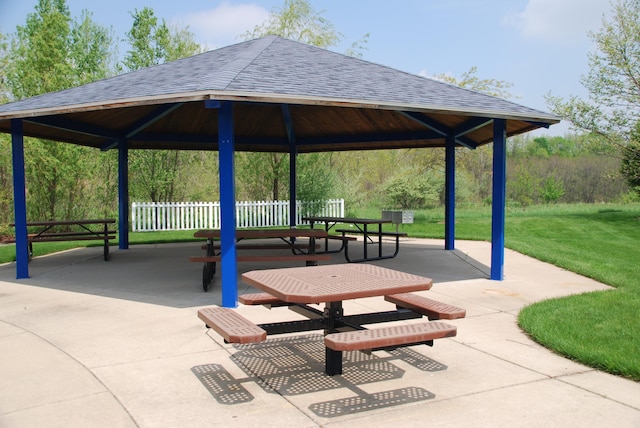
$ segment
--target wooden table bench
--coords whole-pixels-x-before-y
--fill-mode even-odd
[[[326,261],[331,259],[331,254],[316,254],[316,239],[326,238],[328,234],[323,230],[301,229],[241,229],[236,231],[236,243],[246,240],[269,239],[277,239],[282,242],[275,244],[269,243],[236,245],[237,249],[267,250],[282,249],[291,250],[291,254],[272,254],[236,255],[236,262],[279,262],[304,261],[307,266],[316,266],[318,261]],[[188,261],[204,263],[202,281],[203,291],[208,291],[212,280],[215,275],[217,263],[223,261],[219,249],[220,230],[215,229],[199,230],[194,233],[194,237],[207,238],[207,244],[203,247],[206,251],[205,256],[191,256]],[[306,238],[310,241],[306,244],[296,243],[296,238]]]
[[[91,219],[89,220],[65,220],[33,222],[27,222],[27,227],[32,229],[37,228],[38,230],[28,233],[27,237],[29,250],[29,259],[31,259],[33,252],[33,242],[39,242],[85,241],[88,240],[99,240],[104,241],[104,248],[103,252],[105,261],[109,261],[109,241],[116,238],[116,230],[110,230],[110,226],[115,224],[115,219]],[[15,223],[9,226],[15,227]],[[8,242],[15,242],[14,239]],[[73,228],[77,230],[69,230]]]

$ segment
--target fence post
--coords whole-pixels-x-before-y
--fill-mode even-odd
[[[131,213],[132,219],[131,224],[132,222],[132,231],[137,231],[136,216],[136,211],[137,205],[134,201],[132,204],[132,208]]]

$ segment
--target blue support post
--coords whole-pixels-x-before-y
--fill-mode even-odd
[[[281,107],[288,140],[290,147],[289,153],[290,157],[289,197],[290,203],[290,228],[295,228],[297,225],[297,168],[297,149],[294,126],[289,107],[287,104],[283,104]]]
[[[297,222],[297,179],[296,175],[297,163],[297,148],[294,141],[290,145],[290,179],[289,181],[290,185],[289,189],[290,193],[290,228],[296,228]]]
[[[235,156],[233,102],[224,101],[219,104],[218,117],[219,161],[221,214],[221,251],[222,257],[221,261],[222,303],[222,307],[236,307],[238,294],[237,289],[236,235],[235,200],[235,175],[234,160]]]
[[[446,138],[445,161],[445,250],[455,250],[455,163],[455,139],[452,135]]]
[[[118,224],[119,242],[119,249],[129,249],[129,197],[128,174],[128,147],[126,139],[120,139],[118,142],[118,204],[119,220]]]
[[[13,175],[14,201],[14,218],[16,246],[16,279],[29,278],[28,264],[29,258],[29,252],[27,236],[26,190],[25,171],[24,144],[23,123],[22,119],[11,119],[12,145]]]
[[[494,122],[493,155],[493,182],[492,205],[492,227],[491,272],[491,280],[503,280],[505,229],[506,191],[506,120],[497,118]]]

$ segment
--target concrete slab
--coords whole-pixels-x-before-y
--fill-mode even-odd
[[[9,327],[15,333],[0,337],[0,378],[3,386],[0,390],[0,421],[3,426],[40,426],[73,427],[90,426],[96,423],[114,426],[135,426],[130,416],[120,405],[117,398],[85,367],[78,361],[72,358],[59,348],[49,343],[43,338],[15,327]],[[7,331],[7,325],[0,321],[1,331]]]
[[[594,427],[611,426],[632,428],[640,425],[640,418],[637,410],[609,400],[591,392],[573,387],[557,380],[550,379],[498,389],[480,394],[465,395],[455,399],[403,406],[378,414],[374,418],[363,416],[349,420],[348,427],[386,427],[390,426],[415,427],[467,427],[480,428],[541,427]],[[341,422],[324,424],[324,426],[344,426]]]
[[[609,288],[604,285],[507,250],[504,281],[488,281],[490,243],[458,241],[456,251],[443,251],[441,241],[406,239],[396,259],[380,261],[375,264],[434,278],[435,286],[424,295],[468,309],[466,319],[447,321],[458,326],[458,337],[436,341],[435,347],[415,346],[394,353],[378,352],[345,356],[345,375],[332,377],[324,375],[321,335],[305,333],[271,338],[262,344],[237,346],[226,344],[218,335],[207,330],[196,316],[197,308],[220,302],[219,276],[208,294],[201,290],[201,265],[187,262],[189,256],[201,254],[200,243],[134,246],[126,251],[113,250],[111,262],[103,262],[100,248],[81,249],[32,260],[30,266],[31,278],[17,281],[13,264],[0,266],[0,419],[0,426],[121,426],[160,427],[187,426],[369,426],[438,426],[640,426],[640,384],[605,374],[557,356],[529,340],[518,328],[515,319],[520,308],[542,299]],[[257,323],[303,318],[286,308],[239,307],[237,311]],[[351,313],[390,309],[394,306],[379,297],[345,302],[345,310]],[[256,265],[238,264],[239,271],[283,266],[267,263]],[[239,293],[253,291],[239,283]],[[338,253],[331,263],[345,262]]]

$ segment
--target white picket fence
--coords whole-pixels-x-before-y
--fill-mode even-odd
[[[133,232],[150,231],[220,229],[220,202],[184,202],[146,203],[133,202],[131,211],[132,221],[132,228]],[[289,226],[289,201],[236,201],[236,216],[237,228],[244,228]],[[344,217],[344,199],[333,199],[322,202],[309,202],[297,201],[297,225],[306,224],[301,219],[308,214],[327,216]]]

